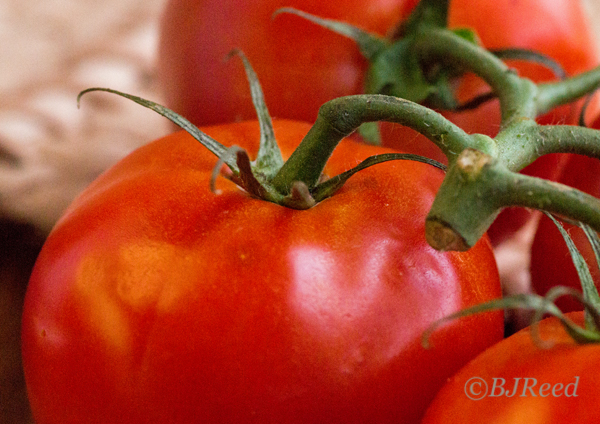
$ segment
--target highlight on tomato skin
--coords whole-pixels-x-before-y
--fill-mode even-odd
[[[444,381],[477,354],[503,337],[503,316],[501,312],[471,317],[448,324],[433,335],[434,350],[421,347],[421,332],[435,320],[453,311],[501,296],[495,260],[487,238],[465,253],[439,253],[427,245],[424,236],[425,216],[444,173],[428,165],[407,161],[386,162],[355,174],[338,193],[307,210],[294,210],[252,198],[223,177],[217,178],[218,195],[210,191],[209,183],[216,160],[185,132],[178,132],[138,149],[100,177],[70,207],[50,235],[37,262],[28,287],[23,318],[23,364],[34,417],[39,424],[114,422],[140,423],[157,422],[186,423],[194,422],[351,423],[416,423]],[[225,145],[238,144],[254,156],[259,138],[258,122],[245,122],[202,128]],[[372,154],[391,151],[345,140],[336,150],[325,172],[333,176]],[[307,124],[275,119],[273,128],[285,158],[309,129]]]

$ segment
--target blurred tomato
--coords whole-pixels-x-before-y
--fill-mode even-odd
[[[258,75],[271,114],[277,118],[286,118],[313,122],[320,106],[327,101],[337,97],[361,92],[367,62],[361,55],[354,42],[296,16],[287,14],[272,18],[275,11],[283,7],[292,7],[323,17],[341,20],[359,26],[368,31],[384,35],[408,14],[419,0],[351,0],[337,1],[309,0],[170,0],[162,18],[159,58],[159,70],[168,106],[198,125],[232,122],[256,117],[247,88],[247,79],[241,67],[225,63],[226,56],[234,48],[241,49],[252,63]]]

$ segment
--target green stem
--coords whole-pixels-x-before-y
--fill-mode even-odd
[[[423,27],[420,31],[414,46],[416,53],[424,60],[429,60],[433,58],[443,63],[449,61],[452,65],[461,67],[474,73],[483,79],[499,97],[500,101],[503,127],[509,124],[515,119],[528,118],[534,119],[558,106],[572,102],[591,92],[600,86],[600,67],[591,70],[576,76],[556,82],[536,85],[528,79],[520,77],[511,71],[503,61],[492,53],[470,42],[446,29]]]
[[[548,212],[590,225],[595,231],[600,231],[600,199],[568,186],[550,181],[517,173],[510,173],[510,177],[506,178],[507,188],[505,194],[500,200],[506,206],[520,206],[528,208],[543,210]]]
[[[538,93],[536,101],[538,113],[541,114],[545,113],[560,105],[569,103],[591,92],[600,86],[600,66],[591,70],[573,77],[554,83],[538,84]]]
[[[485,232],[503,207],[516,206],[542,210],[588,224],[596,230],[600,231],[600,200],[580,191],[564,185],[510,171],[502,162],[477,150],[467,149],[460,156],[454,165],[448,171],[435,199],[427,219],[426,228],[428,242],[439,250],[466,250],[473,246]]]
[[[414,48],[418,55],[425,61],[435,60],[442,63],[447,62],[473,72],[487,82],[500,99],[502,120],[503,124],[517,118],[529,117],[534,119],[537,115],[534,99],[537,88],[534,83],[529,80],[521,78],[512,72],[502,60],[490,52],[446,29],[426,28],[419,32]]]
[[[508,168],[513,171],[519,171],[539,157],[550,153],[571,153],[584,155],[600,159],[600,131],[579,126],[565,125],[537,125],[533,120],[518,122],[507,127],[498,134],[495,139],[499,150],[498,158],[505,163]]]
[[[273,185],[284,194],[293,181],[302,181],[310,190],[317,184],[325,164],[340,140],[355,131],[362,123],[374,121],[387,121],[401,124],[420,132],[436,144],[448,158],[451,163],[464,148],[480,145],[480,140],[473,138],[441,115],[421,105],[397,97],[380,95],[356,95],[338,98],[326,103],[321,107],[316,121],[300,145],[283,166],[273,180]]]
[[[547,125],[536,127],[537,131],[533,128],[528,131],[532,133],[533,137],[533,141],[537,147],[541,155],[552,153],[572,153],[584,155],[600,159],[600,130],[577,126],[563,125],[553,126]]]

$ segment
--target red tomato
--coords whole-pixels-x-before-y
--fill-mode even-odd
[[[560,64],[569,75],[575,75],[597,66],[600,60],[595,36],[580,0],[479,0],[475,8],[471,0],[452,0],[449,17],[449,27],[467,27],[474,28],[482,43],[487,49],[518,48],[528,49],[547,55]],[[465,130],[494,136],[499,129],[500,119],[498,101],[489,103],[473,112],[460,114],[451,118]],[[518,61],[508,63],[517,70],[520,75],[538,82],[554,80],[551,71],[540,65]],[[541,120],[542,123],[577,123],[578,113],[566,106]],[[466,78],[459,90],[459,94],[464,100],[471,98],[475,93],[485,92],[485,85],[472,78]]]
[[[256,0],[252,1],[222,0],[169,0],[162,21],[159,58],[159,70],[168,106],[198,125],[204,125],[256,118],[247,87],[247,79],[241,67],[227,63],[223,60],[232,49],[237,48],[243,51],[252,63],[258,75],[271,113],[275,117],[314,122],[321,104],[338,96],[361,93],[367,62],[361,55],[354,42],[296,16],[284,15],[272,19],[273,13],[280,8],[289,6],[323,17],[342,20],[383,36],[412,9],[419,0],[358,0],[336,1],[310,0]]]
[[[201,0],[171,0],[166,7],[161,26],[159,69],[168,105],[194,122],[203,125],[255,118],[255,113],[249,100],[246,78],[242,69],[224,63],[224,58],[234,47],[243,50],[255,66],[272,113],[276,117],[313,121],[321,104],[333,98],[361,92],[366,62],[360,55],[355,43],[341,36],[295,16],[283,15],[273,20],[272,15],[279,7],[290,6],[326,18],[338,19],[381,35],[392,32],[397,24],[408,15],[419,0],[333,1],[296,0],[292,1],[264,0],[245,3]],[[598,63],[595,40],[579,0],[480,0],[475,8],[469,0],[452,0],[448,20],[451,27],[470,27],[475,29],[485,47],[490,48],[519,47],[538,51],[552,57],[572,75],[589,69]],[[455,118],[470,130],[493,135],[498,130],[499,116],[495,105]],[[549,80],[553,75],[543,66],[521,63],[516,65],[520,73],[537,81]],[[481,86],[466,83],[460,94],[466,99],[480,91]],[[565,121],[564,113],[557,119]],[[535,18],[535,25],[528,24]],[[202,107],[206,104],[218,107]]]
[[[567,247],[561,235],[553,222],[547,216],[542,216],[538,225],[531,249],[531,260],[530,269],[533,290],[544,296],[551,288],[559,285],[572,287],[581,290],[581,284]],[[599,198],[600,196],[600,160],[578,155],[570,155],[560,182]],[[574,242],[586,261],[596,285],[600,287],[600,270],[594,253],[586,236],[581,228],[570,224],[564,224]],[[583,310],[581,303],[572,298],[564,297],[557,300],[557,305],[564,311]],[[600,129],[600,115],[593,124],[592,128]]]
[[[491,423],[514,424],[528,423],[561,424],[567,423],[594,424],[600,422],[600,411],[597,406],[600,381],[596,376],[600,361],[600,344],[576,345],[556,318],[549,318],[539,323],[540,336],[556,344],[548,349],[539,348],[533,341],[530,328],[523,329],[490,348],[473,360],[458,373],[450,379],[431,404],[422,423],[427,424],[456,423]],[[576,312],[569,316],[580,324],[583,322],[583,312]]]
[[[399,161],[377,165],[353,176],[338,193],[308,210],[294,210],[252,198],[224,178],[218,180],[219,195],[208,190],[214,158],[186,133],[179,132],[138,149],[95,181],[72,205],[53,229],[38,259],[29,284],[23,314],[23,362],[33,413],[38,424],[99,423],[416,423],[444,381],[478,353],[503,337],[503,313],[480,315],[451,323],[434,334],[435,350],[423,350],[420,335],[434,320],[460,309],[500,296],[499,278],[489,242],[485,238],[466,253],[441,253],[429,247],[424,236],[424,219],[444,174],[422,163]],[[237,144],[256,152],[259,129],[256,121],[204,128],[207,133],[226,145]],[[367,157],[386,150],[346,140],[336,149],[325,172],[331,176]],[[275,120],[275,132],[286,157],[309,129],[307,124]]]

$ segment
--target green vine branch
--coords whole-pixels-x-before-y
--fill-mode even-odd
[[[438,250],[467,250],[483,236],[502,208],[510,206],[518,206],[545,211],[590,225],[595,231],[600,231],[600,200],[579,190],[557,183],[511,171],[496,159],[477,150],[467,149],[460,156],[455,165],[449,169],[436,197],[428,215],[426,225],[426,236],[429,243]]]
[[[341,139],[351,134],[364,122],[385,121],[398,123],[414,129],[424,135],[437,145],[451,161],[464,149],[477,144],[471,136],[437,112],[413,102],[392,96],[378,95],[357,95],[338,98],[328,102],[320,108],[317,120],[298,148],[283,166],[272,182],[280,191],[288,187],[291,181],[302,181],[310,188],[317,184],[327,160]]]

